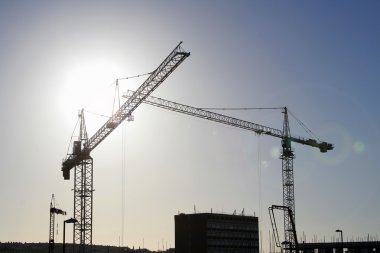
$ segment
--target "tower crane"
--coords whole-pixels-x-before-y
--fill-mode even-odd
[[[54,241],[54,235],[55,219],[55,215],[58,214],[62,215],[66,215],[66,212],[62,210],[55,207],[55,201],[54,194],[52,194],[52,196],[50,204],[50,214],[49,239],[49,253],[54,253],[55,244]]]
[[[146,80],[137,90],[100,128],[91,138],[88,138],[83,111],[79,114],[80,122],[80,131],[78,140],[74,141],[72,154],[68,154],[63,160],[61,169],[65,180],[70,180],[70,170],[74,168],[74,217],[78,222],[74,224],[74,228],[73,239],[74,243],[80,245],[79,252],[83,253],[92,251],[92,231],[93,221],[92,217],[93,213],[93,159],[90,155],[91,151],[96,147],[116,128],[127,118],[131,117],[132,112],[141,104],[144,99],[148,96],[177,68],[190,54],[181,47],[181,41],[161,64],[152,72]]]
[[[295,244],[296,239],[294,236],[292,224],[292,219],[295,223],[295,209],[293,165],[294,153],[291,144],[293,142],[317,148],[323,153],[333,149],[333,145],[329,143],[318,141],[314,139],[292,136],[291,136],[290,131],[287,106],[283,108],[284,119],[283,124],[283,129],[281,130],[238,119],[217,113],[198,108],[193,107],[151,96],[146,98],[143,102],[144,103],[165,109],[193,116],[209,120],[252,131],[258,134],[263,134],[279,138],[281,139],[282,151],[280,157],[282,161],[282,174],[283,196],[283,206],[286,206],[290,211],[284,211],[284,227],[285,241]],[[128,98],[134,95],[134,91],[129,91],[123,96]]]

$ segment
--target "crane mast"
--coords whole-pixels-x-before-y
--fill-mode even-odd
[[[289,212],[284,211],[284,233],[285,241],[289,242],[294,244],[297,238],[294,237],[293,229],[292,225],[293,221],[295,227],[295,208],[294,185],[293,162],[294,157],[294,153],[291,147],[290,134],[290,130],[287,110],[286,106],[283,111],[284,115],[283,130],[281,158],[282,162],[282,174],[283,196],[283,205],[289,209]]]
[[[55,246],[54,237],[55,218],[56,213],[57,214],[66,215],[66,212],[62,210],[55,207],[55,201],[54,194],[53,194],[51,199],[50,206],[50,213],[49,232],[49,253],[54,253]]]
[[[81,121],[80,128],[80,134],[78,140],[73,142],[73,151],[63,160],[61,169],[65,180],[70,180],[70,170],[74,168],[74,219],[79,220],[74,225],[74,229],[73,238],[74,244],[79,244],[79,253],[92,252],[92,231],[93,199],[93,160],[89,153],[97,146],[115,129],[120,125],[122,121],[131,116],[132,112],[141,104],[144,99],[148,96],[177,68],[191,53],[185,52],[181,46],[181,41],[160,65],[155,69],[141,86],[137,90],[111,117],[90,139],[87,135],[84,117],[82,110],[79,116]]]
[[[287,108],[283,108],[284,119],[282,131],[277,129],[238,119],[217,113],[198,108],[193,107],[160,98],[149,96],[143,102],[143,103],[169,110],[193,116],[228,125],[252,131],[258,134],[263,134],[279,138],[281,138],[282,150],[280,157],[282,161],[282,174],[283,196],[283,205],[287,207],[290,211],[284,211],[284,227],[285,241],[286,241],[295,245],[297,238],[294,237],[295,233],[293,233],[295,225],[295,209],[293,163],[295,156],[291,146],[292,142],[301,144],[317,148],[323,153],[333,149],[333,145],[326,142],[321,142],[314,139],[291,136]],[[129,91],[123,96],[127,98],[133,96],[134,92],[133,91]]]

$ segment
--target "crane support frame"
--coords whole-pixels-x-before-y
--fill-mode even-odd
[[[292,234],[292,238],[294,238],[294,241],[287,241],[286,238],[284,243],[290,245],[284,250],[292,252],[293,249],[295,249],[296,253],[299,253],[299,246],[297,238],[297,234],[295,224],[295,222],[293,218],[294,216],[292,210],[287,206],[271,205],[268,209],[271,223],[273,232],[275,239],[276,245],[277,247],[281,247],[280,239],[279,236],[276,222],[274,213],[274,209],[281,210],[285,213],[287,213],[288,214],[289,220],[291,226],[288,232]]]
[[[75,223],[73,227],[73,241],[76,246],[77,244],[79,248],[79,252],[84,253],[92,252],[92,235],[93,213],[93,159],[89,156],[88,156],[79,163],[74,169],[74,217],[78,222]]]
[[[181,41],[161,64],[155,69],[141,86],[137,90],[132,97],[130,97],[94,135],[84,143],[83,148],[80,152],[80,154],[71,154],[62,162],[62,170],[64,179],[68,180],[70,177],[70,170],[80,162],[83,156],[89,155],[92,150],[98,145],[124,120],[131,115],[134,110],[141,104],[144,99],[148,96],[190,55],[190,52],[185,52],[181,46],[182,42]]]

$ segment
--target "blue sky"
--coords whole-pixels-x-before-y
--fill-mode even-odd
[[[376,152],[380,142],[379,95],[380,63],[380,3],[376,1],[110,1],[0,1],[0,101],[1,133],[0,206],[0,241],[45,242],[48,238],[48,210],[51,194],[55,193],[59,206],[72,214],[72,181],[63,181],[60,169],[77,117],[77,110],[85,106],[89,111],[109,115],[112,111],[113,83],[116,78],[151,72],[181,40],[184,47],[192,55],[154,92],[156,96],[198,107],[271,107],[286,106],[321,139],[335,144],[335,150],[324,155],[311,148],[295,144],[295,197],[297,230],[310,241],[315,237],[328,240],[338,236],[334,231],[338,228],[343,229],[345,239],[379,235],[380,191],[380,175]],[[282,202],[280,146],[280,140],[267,136],[257,136],[250,132],[142,105],[135,112],[135,122],[125,124],[126,172],[125,245],[138,245],[156,249],[158,242],[174,246],[174,215],[180,212],[191,213],[195,204],[198,211],[232,212],[244,209],[246,213],[260,215],[264,248],[267,252],[267,237],[270,229],[267,207]],[[118,245],[121,227],[122,126],[93,151],[94,165],[94,243]],[[243,111],[228,113],[232,116],[275,128],[282,129],[282,115],[280,111]],[[87,125],[90,136],[103,124],[104,118],[88,115]],[[145,80],[141,78],[120,82],[121,92],[138,87]],[[291,117],[291,134],[309,137]]]

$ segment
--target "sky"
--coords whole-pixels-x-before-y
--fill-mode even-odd
[[[0,241],[48,242],[50,195],[55,194],[57,207],[68,211],[66,218],[58,217],[57,242],[61,242],[63,220],[73,215],[73,181],[62,180],[61,162],[68,152],[77,119],[78,110],[85,107],[87,128],[90,137],[107,120],[104,115],[112,115],[116,79],[152,72],[179,42],[183,40],[183,48],[192,53],[152,95],[197,107],[286,107],[320,139],[334,144],[334,151],[320,153],[317,149],[297,144],[292,145],[296,156],[294,162],[296,226],[299,235],[308,242],[315,240],[335,240],[340,237],[334,230],[342,228],[344,240],[380,237],[380,182],[380,172],[377,158],[380,139],[379,95],[380,65],[380,1],[210,1],[21,1],[2,0],[0,4],[0,98],[1,135],[0,154]],[[270,224],[267,208],[273,204],[282,205],[282,188],[280,150],[282,140],[269,136],[257,136],[252,132],[141,104],[134,113],[135,120],[119,127],[92,152],[94,163],[94,211],[93,244],[143,246],[152,249],[174,247],[174,215],[181,213],[205,212],[242,213],[259,216],[263,252],[268,252]],[[246,111],[223,111],[224,114],[282,130],[283,115],[280,110],[250,110]],[[119,93],[139,87],[146,76],[120,81]],[[292,136],[310,137],[293,116],[289,118]],[[122,190],[124,168],[125,191]],[[122,218],[125,222],[123,233]]]

